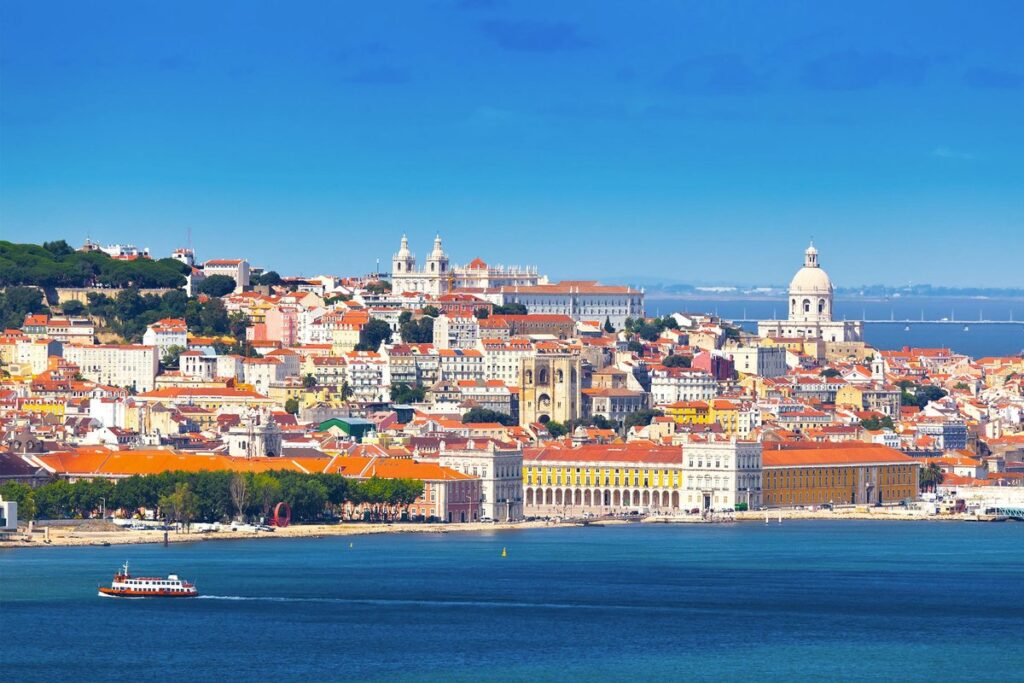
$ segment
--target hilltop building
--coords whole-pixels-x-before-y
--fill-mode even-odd
[[[455,289],[491,289],[506,286],[533,286],[547,283],[547,278],[538,274],[537,267],[501,266],[492,266],[477,258],[465,266],[452,266],[447,255],[443,249],[440,234],[435,237],[433,248],[427,258],[423,268],[418,267],[416,256],[409,249],[407,236],[403,234],[399,251],[393,255],[391,279],[393,292],[418,292],[434,296],[441,296]]]
[[[862,323],[858,321],[833,321],[833,285],[828,275],[819,265],[817,249],[811,244],[805,251],[804,265],[794,276],[789,287],[788,320],[766,320],[758,322],[758,335],[762,337],[778,337],[812,339],[819,339],[829,342],[850,342],[862,340]]]

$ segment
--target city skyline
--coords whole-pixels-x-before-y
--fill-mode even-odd
[[[811,17],[800,2],[766,8],[740,3],[727,13],[692,4],[591,13],[586,6],[457,2],[405,9],[407,21],[392,22],[381,9],[329,6],[285,16],[261,7],[181,5],[168,8],[6,3],[0,29],[4,97],[0,101],[0,239],[134,242],[165,255],[191,237],[200,258],[239,257],[289,273],[361,273],[388,262],[403,231],[421,256],[439,231],[456,263],[479,256],[490,262],[533,264],[554,277],[701,283],[785,283],[811,237],[822,251],[822,263],[838,285],[927,283],[955,286],[1022,286],[1024,176],[1018,162],[1024,141],[1018,115],[1024,102],[1024,50],[1013,35],[1022,11],[1012,3],[993,3],[984,16],[953,4],[837,9]],[[987,246],[984,265],[963,262],[955,242],[977,234]]]

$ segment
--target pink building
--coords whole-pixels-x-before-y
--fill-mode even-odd
[[[266,340],[279,341],[284,346],[289,346],[297,343],[298,335],[298,309],[291,306],[286,307],[272,307],[267,312],[265,321],[266,329]]]
[[[704,371],[711,375],[717,381],[723,381],[731,379],[734,375],[734,364],[732,360],[722,355],[714,354],[705,350],[694,355],[691,366]]]

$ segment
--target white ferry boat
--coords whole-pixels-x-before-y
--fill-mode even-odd
[[[198,592],[194,584],[181,579],[174,573],[165,578],[155,577],[137,577],[130,575],[127,561],[114,576],[110,587],[99,586],[99,595],[103,597],[120,597],[147,598],[151,597],[170,598],[198,597]]]

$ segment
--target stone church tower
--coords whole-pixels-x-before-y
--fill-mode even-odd
[[[563,423],[581,417],[581,392],[580,379],[581,361],[579,355],[560,352],[541,352],[521,360],[519,383],[520,389],[520,424],[524,426],[534,422],[545,423],[552,420]]]

